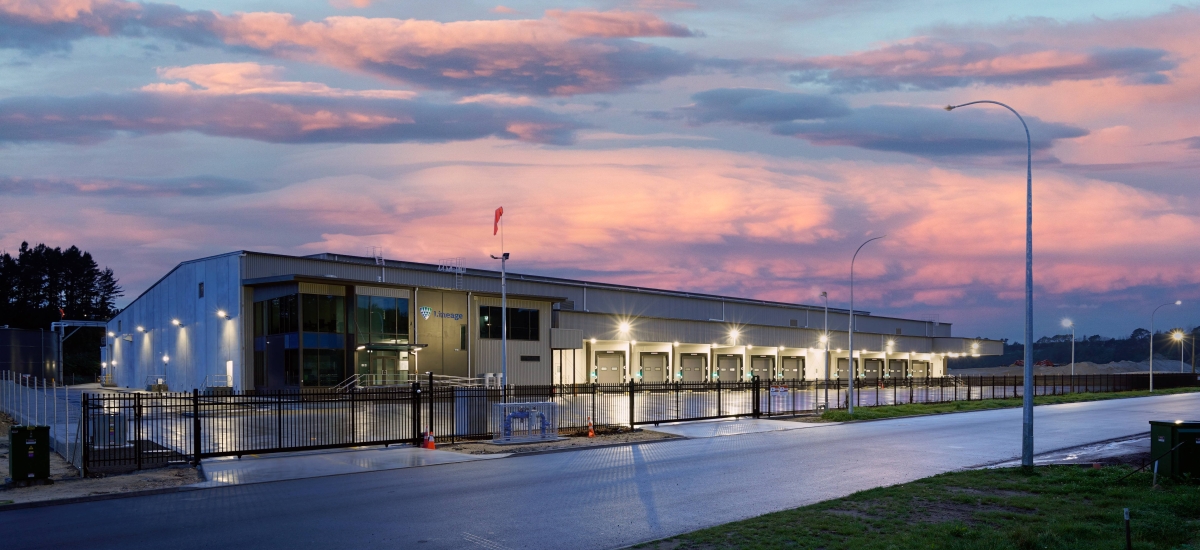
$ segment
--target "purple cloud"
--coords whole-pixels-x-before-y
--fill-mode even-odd
[[[696,104],[680,109],[694,125],[714,122],[771,123],[786,121],[822,119],[849,115],[851,110],[842,99],[831,96],[781,92],[767,89],[743,88],[719,88],[698,93],[692,96]]]

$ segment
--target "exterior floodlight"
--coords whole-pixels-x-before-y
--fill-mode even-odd
[[[674,343],[673,341],[673,346],[677,347],[681,344],[677,341],[675,341]]]
[[[631,328],[630,323],[626,321],[621,321],[618,327],[619,332],[624,333],[629,332]]]
[[[827,335],[822,335],[818,338],[821,343],[825,343],[828,342],[828,338],[829,339]]]
[[[890,340],[890,338],[887,342],[887,346],[894,346],[895,344],[894,340]]]
[[[366,346],[364,345],[360,345],[356,347],[356,351],[361,351],[366,349]]]
[[[594,338],[591,338],[590,341],[591,344],[594,344],[598,341]]]
[[[747,349],[753,349],[753,345],[747,345]]]
[[[177,326],[182,326],[181,322],[177,319],[173,319],[171,322],[172,325]]]
[[[115,337],[115,333],[110,331],[110,332],[106,333],[108,334],[108,337]]]
[[[102,368],[103,368],[107,367],[107,363],[102,361],[101,364]]]
[[[979,347],[979,343],[977,342],[973,343],[972,343],[971,347],[973,350],[977,350]]]
[[[631,345],[637,345],[637,341],[636,340],[632,340],[631,343]]]
[[[217,316],[226,320],[231,320],[231,316],[229,316],[225,310],[221,309],[216,312]]]
[[[145,332],[145,330],[143,326],[137,326],[136,329],[139,332]]]
[[[730,338],[735,340],[740,336],[740,332],[738,330],[734,329],[730,331]]]
[[[835,352],[839,353],[843,351],[841,348],[837,348],[836,350],[835,348]]]
[[[168,363],[170,359],[168,355],[164,354],[162,357],[162,360],[164,364]]]

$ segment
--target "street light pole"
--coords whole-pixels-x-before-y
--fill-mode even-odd
[[[1075,348],[1075,324],[1069,319],[1063,319],[1062,325],[1071,329],[1071,363],[1070,372],[1072,376],[1074,376]]]
[[[1157,307],[1152,311],[1151,322],[1151,326],[1149,338],[1150,355],[1149,364],[1149,391],[1154,392],[1154,380],[1153,376],[1154,372],[1153,367],[1153,348],[1155,331],[1154,324],[1155,315],[1160,308],[1170,305],[1175,305],[1177,306],[1182,304],[1181,300],[1176,300],[1175,302],[1162,304]]]
[[[1021,122],[1027,137],[1027,193],[1026,216],[1026,266],[1025,289],[1025,321],[1023,411],[1022,449],[1022,466],[1033,467],[1033,348],[1032,344],[1033,332],[1033,282],[1032,253],[1033,247],[1032,202],[1032,150],[1029,129],[1023,118],[1016,110],[1005,104],[995,101],[983,100],[956,105],[949,105],[945,107],[947,111],[966,106],[978,104],[992,104],[1005,108],[1014,114]]]
[[[824,348],[823,352],[825,380],[824,389],[824,401],[826,410],[828,410],[828,385],[830,374],[829,340],[828,321],[828,295],[826,291],[822,291],[821,296],[824,300],[824,330],[821,339],[824,344]]]
[[[1173,339],[1177,341],[1181,347],[1180,364],[1180,373],[1184,373],[1184,345],[1185,347],[1184,337],[1182,331],[1177,331],[1172,334]]]
[[[850,302],[848,336],[848,344],[849,350],[848,369],[850,374],[848,377],[848,391],[847,395],[848,413],[853,414],[854,390],[854,380],[857,373],[854,360],[853,330],[854,326],[854,266],[857,255],[865,245],[873,241],[886,237],[886,234],[881,236],[869,239],[861,244],[853,255],[850,273]]]
[[[507,377],[507,325],[506,318],[507,314],[506,295],[506,262],[509,257],[509,253],[503,251],[500,257],[491,254],[492,259],[500,259],[502,268],[501,287],[502,300],[501,311],[502,315],[501,322],[502,327],[501,368],[501,387],[507,387],[508,380]]]

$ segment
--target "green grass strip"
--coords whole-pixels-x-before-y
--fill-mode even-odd
[[[640,546],[655,550],[779,549],[870,550],[913,549],[989,550],[1008,549],[1116,550],[1125,548],[1123,508],[1131,509],[1134,549],[1200,549],[1200,485],[1161,481],[1158,488],[1151,488],[1150,473],[1138,473],[1122,481],[1117,481],[1132,470],[1124,465],[1093,469],[1076,466],[1050,466],[1033,469],[1011,468],[948,473],[897,486],[868,490],[842,498],[715,527]]]
[[[843,409],[829,410],[822,414],[822,419],[840,422],[852,420],[863,420],[893,418],[910,416],[1021,407],[1022,398],[1009,398],[1007,399],[991,399],[937,403],[926,403],[856,407],[852,416]],[[1163,395],[1200,392],[1200,387],[1189,387],[1158,390],[1152,393],[1148,391],[1138,391],[1095,393],[1076,393],[1061,395],[1035,396],[1034,401],[1035,405],[1044,405]]]

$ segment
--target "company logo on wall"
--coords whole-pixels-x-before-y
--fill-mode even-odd
[[[431,310],[433,309],[428,306],[423,306],[418,309],[420,314],[424,320],[429,320],[431,316],[439,318],[448,318],[457,321],[463,319],[463,314],[459,313],[451,313]]]

